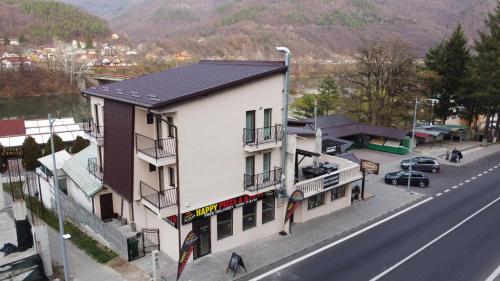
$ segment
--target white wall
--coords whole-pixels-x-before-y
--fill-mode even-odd
[[[69,178],[67,178],[67,181],[68,195],[86,210],[91,213],[92,213],[92,200],[91,198],[86,196],[80,188]]]
[[[45,207],[51,209],[52,207],[52,201],[56,199],[55,198],[54,191],[52,187],[52,182],[50,183],[49,184],[48,180],[52,181],[52,179],[46,178],[44,174],[38,171],[37,172],[40,182],[40,190],[42,197],[42,201]]]

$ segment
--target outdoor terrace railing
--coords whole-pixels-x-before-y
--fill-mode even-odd
[[[141,181],[140,184],[140,191],[141,197],[159,209],[165,208],[176,204],[177,189],[174,187],[168,189],[160,190],[156,189]]]
[[[88,160],[88,164],[87,168],[90,174],[91,174],[96,178],[101,181],[103,181],[103,177],[104,173],[102,167],[98,164],[97,159],[98,158],[89,158]]]
[[[244,189],[248,191],[257,192],[261,189],[280,183],[282,179],[282,175],[281,168],[275,167],[273,170],[267,171],[259,174],[251,175],[244,174]]]
[[[243,141],[245,145],[252,146],[256,146],[268,143],[281,141],[283,138],[283,132],[282,125],[278,124],[269,127],[257,128],[243,128]]]
[[[301,190],[304,194],[306,198],[312,195],[316,194],[332,187],[348,183],[354,180],[361,178],[358,165],[352,165],[351,167],[347,167],[334,172],[310,179],[296,183],[294,188],[297,190]],[[338,181],[336,181],[335,175],[338,175]],[[332,184],[332,180],[337,182],[334,184]],[[325,181],[326,184],[332,186],[325,186]]]
[[[168,138],[157,140],[150,138],[140,134],[136,133],[136,150],[145,154],[153,158],[158,159],[175,156],[176,150],[176,142],[175,138]]]
[[[92,118],[85,118],[81,121],[83,121],[83,129],[85,133],[96,139],[99,139],[104,137],[104,126],[94,123]]]

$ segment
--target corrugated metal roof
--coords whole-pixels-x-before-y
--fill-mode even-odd
[[[102,189],[102,184],[94,176],[90,174],[87,168],[88,164],[88,159],[97,157],[97,148],[95,144],[91,144],[81,151],[73,155],[73,157],[67,161],[65,163],[62,168],[63,170],[84,193],[89,197],[94,195]]]
[[[55,153],[56,166],[58,170],[63,166],[65,162],[69,160],[71,156],[71,155],[64,149]],[[53,172],[53,167],[52,154],[50,154],[45,156],[38,159],[37,160],[47,168],[51,171]]]
[[[85,89],[82,92],[86,94],[143,106],[150,108],[156,108],[183,101],[247,82],[259,78],[286,71],[286,67],[283,61],[201,61],[198,63],[176,68],[159,73],[151,74],[136,78]]]
[[[0,120],[0,137],[3,136],[8,136],[23,135],[25,134],[25,130],[24,121],[23,119],[16,119],[12,120]]]

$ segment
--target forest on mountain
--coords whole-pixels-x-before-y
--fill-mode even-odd
[[[25,41],[38,44],[48,42],[56,39],[68,41],[76,39],[89,41],[89,38],[103,38],[109,34],[110,30],[108,24],[102,19],[89,13],[84,11],[77,7],[70,5],[53,1],[39,0],[0,0],[0,38],[18,39],[20,42]]]

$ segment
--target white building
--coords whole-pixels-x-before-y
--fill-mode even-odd
[[[288,229],[284,222],[287,198],[296,189],[302,190],[306,199],[294,215],[293,222],[299,223],[350,205],[350,193],[352,182],[360,178],[358,164],[343,159],[314,153],[317,149],[314,135],[295,134],[290,136],[287,152],[286,173],[282,173],[283,110],[287,110],[283,101],[283,81],[287,68],[283,62],[257,61],[202,61],[195,64],[137,78],[86,89],[82,93],[90,99],[93,120],[85,120],[85,131],[97,146],[96,162],[103,170],[103,185],[111,191],[112,199],[109,206],[100,206],[135,224],[138,229],[159,228],[160,249],[177,261],[179,248],[178,235],[183,239],[192,230],[200,237],[193,255],[195,259],[214,252],[223,251]],[[307,155],[331,164],[329,172],[323,167],[311,168],[314,158],[306,159],[299,164],[295,154]]]

